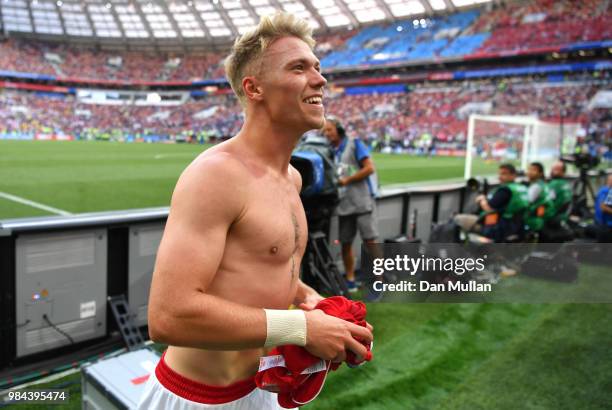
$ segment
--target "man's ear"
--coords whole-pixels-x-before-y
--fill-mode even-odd
[[[255,77],[251,76],[243,77],[242,85],[246,98],[252,100],[260,101],[263,97],[263,90],[259,82]]]

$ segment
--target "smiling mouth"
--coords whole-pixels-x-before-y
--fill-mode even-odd
[[[306,99],[305,99],[302,101],[308,104],[321,106],[322,104],[322,97],[314,96],[316,97],[310,97]]]

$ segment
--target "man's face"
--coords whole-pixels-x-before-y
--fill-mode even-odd
[[[335,125],[332,121],[325,121],[325,124],[323,128],[323,133],[330,143],[334,144],[335,145],[339,142],[340,138],[338,134],[337,129]]]
[[[554,178],[560,178],[564,176],[563,165],[562,163],[558,162],[557,162],[552,165],[551,170],[551,177]]]
[[[529,166],[527,172],[527,176],[530,182],[536,181],[537,180],[541,178],[541,175],[537,167],[533,166]]]
[[[273,42],[264,55],[258,80],[262,91],[261,101],[273,123],[284,123],[287,127],[300,133],[313,129],[320,129],[324,123],[324,111],[322,101],[323,91],[326,81],[320,72],[320,63],[308,45],[303,41],[295,37],[283,37]]]
[[[515,177],[515,175],[511,173],[511,172],[504,168],[500,168],[498,173],[498,177],[501,183],[509,183],[514,181]]]

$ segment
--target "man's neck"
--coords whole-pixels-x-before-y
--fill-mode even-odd
[[[248,116],[243,126],[239,133],[234,138],[245,143],[245,146],[255,155],[272,168],[277,170],[282,173],[287,172],[291,154],[301,137],[302,133],[294,131],[292,132],[288,127],[266,121],[249,121]]]

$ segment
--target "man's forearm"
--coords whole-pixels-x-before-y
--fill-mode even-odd
[[[495,210],[490,206],[490,205],[486,199],[484,199],[480,201],[479,204],[482,210],[486,212],[491,212]]]
[[[612,207],[602,203],[601,206],[602,213],[603,212],[607,214],[612,214]]]
[[[346,178],[348,183],[353,183],[358,182],[365,179],[371,175],[374,171],[371,167],[365,167],[363,168],[362,168],[354,174]]]
[[[185,295],[180,308],[173,307],[169,304],[160,303],[160,307],[150,306],[149,317],[149,332],[153,340],[171,345],[212,350],[239,350],[264,346],[267,334],[266,315],[264,309],[251,307],[232,302],[218,297],[200,292],[190,295]]]

